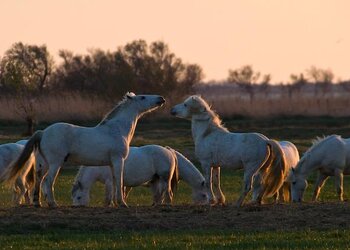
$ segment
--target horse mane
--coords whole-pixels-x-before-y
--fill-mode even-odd
[[[110,111],[105,115],[99,124],[100,125],[102,125],[106,123],[110,120],[115,117],[117,113],[121,111],[125,106],[128,100],[128,96],[133,95],[135,95],[131,92],[127,92],[123,97],[121,101]]]
[[[317,149],[317,146],[322,144],[335,137],[341,137],[338,135],[328,135],[330,136],[316,137],[316,138],[312,140],[312,145],[303,155],[300,159],[298,165],[293,169],[298,170],[297,166],[299,166],[299,163],[303,163],[305,160],[316,147]]]
[[[326,136],[318,137],[318,136],[314,139],[312,141],[312,146],[306,151],[304,155],[308,154],[312,151],[319,145],[320,145],[329,140],[335,137],[341,137],[338,135],[328,135],[330,136]]]
[[[191,97],[193,98],[193,99],[199,103],[200,103],[201,106],[205,108],[205,111],[209,117],[209,125],[207,130],[204,135],[205,136],[209,134],[214,130],[218,128],[222,129],[223,130],[228,131],[226,127],[222,124],[222,121],[219,116],[211,107],[201,96],[197,95]]]

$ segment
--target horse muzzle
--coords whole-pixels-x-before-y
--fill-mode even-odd
[[[155,103],[159,106],[161,106],[166,102],[164,98],[163,97],[159,97],[159,100]]]
[[[170,114],[174,116],[178,113],[176,111],[173,107],[170,111]]]

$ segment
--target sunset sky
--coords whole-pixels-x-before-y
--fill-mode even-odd
[[[350,1],[346,0],[203,0],[178,0],[174,1],[156,0],[129,0],[125,1],[99,0],[61,0],[57,1],[37,0],[0,0],[0,57],[14,43],[20,41],[30,44],[46,44],[57,62],[59,49],[67,49],[77,53],[86,53],[88,48],[100,48],[106,50],[114,50],[118,47],[136,39],[144,39],[149,43],[156,40],[161,40],[167,43],[172,51],[185,62],[202,65],[207,80],[215,79],[219,80],[227,78],[229,68],[233,69],[249,63],[261,73],[272,75],[272,82],[288,81],[291,73],[299,73],[313,65],[325,69],[332,69],[337,79],[350,79]]]

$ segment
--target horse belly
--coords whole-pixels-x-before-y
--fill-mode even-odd
[[[154,178],[154,171],[152,167],[152,163],[146,158],[142,154],[140,155],[135,155],[131,152],[125,162],[124,169],[124,184],[125,186],[134,187],[142,185],[150,181]]]
[[[76,165],[83,165],[94,166],[109,165],[112,163],[108,154],[104,152],[98,152],[96,153],[69,153],[66,157],[65,161],[67,164]]]

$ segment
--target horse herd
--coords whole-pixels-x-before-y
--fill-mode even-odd
[[[252,190],[252,202],[260,204],[268,198],[286,202],[290,201],[301,202],[307,185],[307,178],[314,170],[319,172],[314,191],[313,200],[317,200],[321,188],[329,176],[334,176],[339,199],[343,201],[343,174],[350,174],[350,139],[343,139],[339,136],[333,135],[315,140],[312,147],[299,159],[298,149],[290,142],[272,140],[259,133],[231,133],[221,124],[221,120],[204,99],[196,95],[188,97],[184,102],[172,107],[170,114],[177,117],[191,120],[192,134],[195,146],[195,155],[202,167],[203,174],[181,153],[169,147],[150,145],[139,147],[129,147],[139,118],[145,113],[153,111],[165,103],[165,99],[158,95],[137,95],[128,92],[121,101],[94,127],[83,127],[65,123],[55,123],[43,130],[36,131],[31,138],[14,143],[0,145],[0,181],[5,182],[13,189],[13,202],[18,205],[23,203],[41,206],[41,195],[46,201],[49,207],[57,206],[54,196],[53,187],[61,166],[65,164],[81,166],[73,184],[72,193],[73,205],[88,205],[90,188],[97,180],[105,184],[105,205],[127,206],[126,199],[133,186],[148,185],[152,191],[154,205],[172,202],[174,189],[180,179],[192,188],[192,199],[195,204],[225,204],[225,198],[220,185],[220,168],[244,169],[242,192],[237,202],[238,207],[242,205],[248,193]]]

